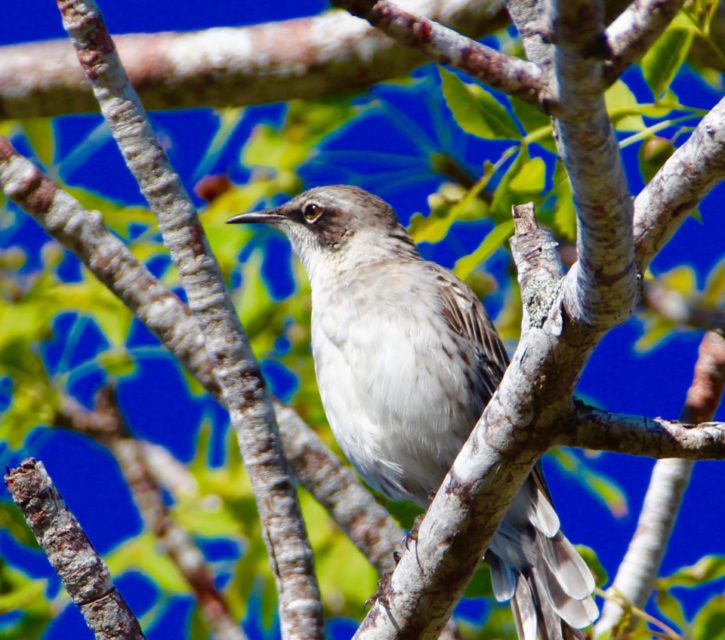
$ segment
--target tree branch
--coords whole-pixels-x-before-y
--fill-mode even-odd
[[[541,72],[536,65],[505,54],[481,44],[429,19],[411,14],[388,0],[334,0],[334,4],[348,10],[351,14],[362,18],[401,44],[418,49],[437,62],[455,67],[501,91],[517,97],[527,102],[540,106]]]
[[[608,85],[612,84],[628,66],[644,55],[665,30],[684,4],[684,0],[634,0],[626,10],[621,13],[607,29],[605,35],[609,50],[604,66],[604,77]]]
[[[670,458],[674,457],[693,460],[718,459],[725,459],[725,423],[715,422],[704,422],[696,424],[666,420],[661,418],[650,418],[612,413],[579,403],[574,416],[576,423],[572,434],[559,437],[557,444],[597,450],[602,450],[658,458]]]
[[[241,106],[282,101],[297,98],[313,99],[366,88],[378,82],[405,74],[426,61],[419,53],[397,44],[364,23],[342,12],[335,11],[315,17],[237,28],[215,28],[197,32],[127,35],[117,37],[118,49],[132,83],[139,93],[147,109]],[[99,109],[66,39],[49,42],[0,47],[0,118],[23,118],[93,111]],[[500,0],[469,1],[402,0],[408,6],[475,38],[490,33],[506,24],[506,12]]]
[[[174,564],[194,593],[198,605],[216,640],[246,640],[242,627],[233,618],[225,598],[214,584],[213,576],[207,565],[202,553],[188,534],[174,523],[163,499],[161,490],[150,470],[146,444],[132,437],[116,403],[113,387],[105,387],[97,394],[95,410],[89,411],[69,397],[63,397],[56,420],[57,425],[87,435],[110,449],[116,459],[146,526],[157,538],[159,546]]]
[[[213,371],[221,389],[251,482],[279,595],[280,624],[283,638],[322,638],[324,634],[320,596],[314,569],[313,557],[294,487],[283,452],[271,399],[233,306],[193,205],[154,135],[138,97],[129,83],[99,9],[93,0],[59,0],[58,4],[65,27],[77,51],[79,60],[125,160],[159,222],[159,226],[188,298],[190,308],[204,335],[206,348],[214,365]]]
[[[38,171],[32,163],[18,154],[7,139],[0,136],[0,185],[7,196],[30,214],[54,239],[73,252],[145,325],[220,403],[224,403],[218,384],[212,374],[212,363],[204,347],[204,339],[186,306],[157,280],[103,224],[99,213],[86,211],[75,199]],[[292,409],[275,402],[285,454],[301,483],[324,506],[330,509],[332,517],[360,550],[381,571],[387,571],[402,534],[384,510],[348,469],[342,466],[321,440]]]
[[[68,509],[61,496],[48,475],[42,462],[29,458],[5,475],[5,484],[74,603],[78,606],[88,626],[98,640],[142,640],[144,636],[136,619],[127,604],[112,583],[108,568],[92,546],[77,520]]]
[[[665,459],[657,462],[654,468],[635,532],[615,578],[607,592],[615,599],[624,598],[625,606],[644,607],[653,589],[680,507],[685,490],[689,482],[693,466],[693,460]],[[706,333],[701,343],[692,381],[682,413],[682,419],[693,422],[698,422],[712,419],[722,396],[725,379],[725,338],[713,333]],[[600,619],[596,626],[596,634],[600,635],[619,625],[626,610],[613,600],[607,600]]]
[[[634,204],[634,220],[635,254],[639,268],[643,271],[656,254],[664,245],[687,216],[716,184],[725,177],[725,97],[701,121],[684,144],[678,148],[636,198]]]
[[[577,216],[577,247],[579,259],[565,279],[564,287],[567,310],[574,320],[607,329],[620,323],[631,315],[637,298],[637,284],[632,232],[632,205],[616,139],[607,113],[602,91],[602,63],[596,58],[606,56],[606,47],[603,38],[603,9],[601,3],[588,0],[555,0],[551,8],[550,22],[555,49],[551,91],[559,107],[554,123],[559,153],[567,169]]]

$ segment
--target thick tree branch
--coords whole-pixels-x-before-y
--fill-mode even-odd
[[[453,66],[499,90],[539,106],[541,85],[540,80],[541,72],[536,65],[505,54],[481,44],[427,18],[411,14],[388,0],[334,0],[334,4],[348,10],[351,14],[363,18],[401,44],[420,50],[430,58],[442,64]]]
[[[68,509],[41,462],[30,457],[5,475],[5,482],[13,499],[22,512],[27,522],[74,603],[78,606],[88,626],[98,640],[142,640],[144,636],[136,619],[123,598],[113,585],[108,569],[93,547],[76,519]]]
[[[625,607],[632,606],[642,609],[648,600],[654,586],[680,507],[693,467],[693,460],[665,459],[657,462],[653,471],[636,530],[614,580],[608,591],[614,599],[623,598]],[[722,396],[725,379],[725,337],[712,333],[707,333],[701,343],[693,378],[682,413],[682,419],[693,423],[712,419]],[[597,636],[619,625],[626,609],[613,600],[607,600],[600,619],[596,626]]]
[[[335,11],[315,17],[237,28],[217,28],[191,33],[168,33],[118,36],[117,41],[120,54],[132,83],[139,93],[147,109],[242,106],[301,98],[313,99],[353,90],[361,90],[377,82],[403,75],[426,61],[419,53],[395,43],[365,23],[342,12]],[[23,118],[99,110],[67,40],[0,47],[0,118]],[[491,33],[506,23],[506,13],[500,0],[469,1],[404,0],[401,4],[476,38]]]
[[[638,267],[643,270],[674,233],[678,227],[706,194],[712,188],[725,177],[725,97],[701,121],[685,143],[671,156],[637,197],[634,204],[634,223],[635,251]]]
[[[606,31],[606,39],[609,50],[604,66],[604,77],[608,85],[613,83],[629,65],[644,55],[665,30],[684,4],[684,0],[634,0],[631,5],[616,18]]]
[[[212,374],[212,363],[205,349],[203,336],[186,307],[177,296],[170,292],[134,257],[123,243],[103,225],[100,214],[87,211],[73,198],[40,172],[30,161],[17,154],[8,140],[0,136],[0,186],[7,196],[30,214],[58,242],[75,253],[97,278],[103,282],[187,368],[219,403],[224,403],[218,384]],[[402,535],[385,511],[349,470],[342,466],[317,435],[288,407],[275,403],[285,453],[301,483],[322,504],[331,510],[331,515],[353,542],[380,571],[387,571]],[[89,427],[97,428],[99,422],[95,420]]]
[[[110,387],[104,387],[97,396],[95,410],[89,411],[69,397],[63,397],[56,420],[57,425],[85,434],[109,448],[116,459],[146,526],[156,537],[160,548],[174,564],[193,592],[200,610],[216,640],[245,640],[246,636],[241,627],[233,618],[226,600],[214,584],[213,576],[200,550],[188,534],[174,523],[163,498],[161,489],[151,473],[146,444],[132,437],[116,403],[114,390]]]
[[[567,169],[577,214],[577,247],[579,259],[565,279],[564,288],[566,309],[575,320],[594,326],[609,328],[618,324],[631,315],[637,298],[637,285],[632,232],[632,205],[616,139],[607,113],[602,90],[602,63],[597,59],[607,54],[603,36],[603,8],[600,2],[585,0],[553,1],[550,18],[553,39],[556,44],[554,54],[555,72],[551,89],[559,108],[554,122],[559,153]]]
[[[93,0],[58,0],[63,23],[77,51],[79,60],[124,159],[159,222],[159,226],[188,298],[190,308],[204,335],[206,348],[214,365],[214,374],[220,386],[251,482],[279,595],[280,624],[283,638],[322,638],[324,634],[320,596],[314,569],[313,557],[294,487],[283,452],[272,403],[259,370],[191,201],[153,133],[142,105],[128,81],[98,7]]]
[[[282,101],[294,98],[313,99],[350,91],[362,90],[377,82],[404,75],[427,60],[410,48],[397,44],[363,23],[341,13],[330,13],[315,17],[237,28],[220,27],[192,33],[161,33],[117,36],[116,40],[131,81],[148,109],[163,109],[200,107],[223,108]],[[0,118],[22,118],[94,111],[97,106],[66,40],[0,47]],[[469,37],[478,38],[505,26],[508,20],[503,2],[499,0],[471,1],[399,0],[400,5],[412,12],[446,24]],[[706,42],[698,39],[693,44],[690,57],[693,62],[724,70]],[[712,40],[720,42],[725,31],[725,6],[721,5],[711,24]],[[607,0],[606,5],[608,20],[615,18],[626,5],[626,0]],[[508,1],[511,12],[526,2]],[[523,34],[525,43],[534,38],[535,30]],[[279,48],[279,41],[293,42],[295,46]],[[616,78],[609,70],[605,77],[610,82]],[[622,57],[628,56],[624,39]]]
[[[576,425],[573,433],[560,437],[557,443],[583,448],[616,452],[658,458],[670,458],[675,457],[694,460],[717,459],[725,459],[725,423],[715,422],[704,422],[696,424],[639,416],[622,415],[579,404],[574,415]]]

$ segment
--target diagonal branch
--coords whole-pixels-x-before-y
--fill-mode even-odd
[[[159,226],[189,300],[189,306],[204,335],[206,348],[214,365],[214,375],[219,383],[253,488],[279,596],[280,621],[283,638],[323,638],[322,610],[311,550],[293,484],[282,449],[277,423],[270,397],[233,306],[193,205],[153,133],[144,110],[127,78],[97,5],[93,0],[57,0],[63,23],[77,51],[79,60],[124,159],[159,222]]]
[[[604,77],[607,84],[612,84],[628,66],[644,55],[665,30],[684,4],[684,0],[635,0],[615,20],[606,30],[606,38],[609,51],[604,66]]]
[[[643,270],[674,233],[677,228],[710,190],[725,177],[725,97],[701,121],[684,144],[678,148],[636,198],[634,204],[634,222],[635,252],[638,266]]]
[[[56,420],[57,425],[86,435],[107,447],[115,457],[145,524],[158,540],[158,545],[174,564],[193,592],[199,608],[216,640],[247,640],[242,628],[233,618],[227,602],[221,592],[215,587],[213,576],[200,550],[186,531],[174,523],[162,495],[162,490],[151,473],[149,460],[146,454],[147,444],[132,437],[116,403],[115,392],[112,387],[105,387],[96,395],[96,405],[93,411],[89,411],[69,397],[63,397]]]
[[[608,591],[614,598],[621,596],[626,600],[625,607],[644,607],[653,589],[680,507],[685,490],[689,482],[693,466],[693,460],[663,459],[655,465],[635,532],[615,578]],[[692,381],[682,413],[682,419],[694,422],[710,420],[714,415],[721,398],[725,384],[725,338],[714,333],[707,333],[701,343]],[[607,600],[595,630],[598,635],[618,626],[623,618],[625,609],[613,600]]]
[[[481,44],[427,18],[411,14],[388,0],[334,0],[334,4],[346,9],[353,15],[363,18],[401,44],[418,49],[437,62],[455,67],[501,91],[517,97],[540,107],[541,73],[536,65],[508,55]]]
[[[30,457],[5,475],[5,484],[74,603],[78,606],[88,626],[98,640],[112,640],[120,638],[131,640],[142,640],[144,635],[136,619],[123,598],[113,584],[107,567],[95,550],[77,520],[67,507],[41,462]]]
[[[18,154],[7,139],[0,136],[0,186],[6,195],[26,211],[59,243],[75,253],[99,280],[103,282],[197,379],[216,400],[223,403],[219,387],[212,373],[212,363],[204,347],[204,338],[186,306],[160,283],[103,224],[99,213],[86,211],[75,199],[38,171],[32,163]],[[379,506],[350,470],[342,466],[321,440],[291,408],[275,403],[285,453],[301,483],[330,513],[341,528],[381,572],[390,570],[394,552],[402,535],[385,510]]]

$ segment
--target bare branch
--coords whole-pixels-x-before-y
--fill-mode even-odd
[[[577,214],[577,246],[579,259],[567,276],[564,287],[567,310],[573,318],[590,325],[609,329],[630,316],[637,298],[636,271],[634,261],[632,230],[632,206],[616,139],[607,113],[602,91],[602,64],[597,58],[607,54],[603,38],[603,9],[601,3],[587,0],[553,2],[551,19],[552,37],[555,43],[554,61],[556,72],[553,76],[552,92],[559,107],[554,122],[557,135],[557,147],[568,172]]]
[[[612,413],[579,403],[576,409],[575,416],[576,425],[572,434],[561,436],[557,443],[583,448],[616,452],[658,458],[670,458],[674,457],[693,460],[718,459],[725,459],[725,423],[715,422],[690,423]]]
[[[619,77],[626,67],[644,55],[665,30],[684,4],[684,0],[634,0],[626,10],[622,12],[612,24],[606,29],[606,38],[609,50],[604,69],[604,77],[608,84],[612,83]]]
[[[73,198],[40,173],[32,163],[18,154],[7,139],[0,136],[0,186],[7,195],[30,214],[54,238],[77,255],[83,262],[147,327],[189,370],[218,402],[224,402],[218,385],[212,374],[212,363],[204,347],[204,338],[185,305],[162,285],[130,252],[126,246],[103,225],[100,214],[87,211]],[[390,518],[352,473],[342,466],[317,435],[288,407],[275,403],[285,453],[301,483],[322,504],[331,510],[331,515],[351,539],[379,570],[386,571],[402,534]],[[95,418],[85,426],[90,433],[104,428],[101,422]],[[77,416],[75,425],[83,425],[82,420]],[[163,463],[164,471],[169,471],[170,465]]]
[[[700,201],[725,175],[725,97],[701,121],[685,143],[671,156],[637,197],[634,204],[634,220],[635,252],[638,266],[643,270],[674,233],[679,226]]]
[[[515,96],[525,101],[539,106],[541,73],[536,65],[507,55],[481,44],[429,19],[411,14],[388,0],[334,0],[334,4],[346,9],[352,14],[363,18],[395,40],[406,46],[418,49],[437,62],[455,67],[501,91]]]
[[[42,462],[29,458],[5,475],[5,484],[74,603],[78,606],[88,626],[98,640],[142,640],[144,636],[136,619],[127,604],[113,584],[107,567],[95,550],[73,514],[69,511],[57,489],[48,475]]]
[[[361,90],[377,82],[403,75],[426,61],[419,53],[395,43],[365,23],[342,12],[335,11],[320,16],[238,28],[217,28],[191,33],[168,33],[119,36],[116,40],[120,54],[132,83],[139,93],[147,109],[242,106],[301,98],[313,99],[353,90]],[[99,110],[67,40],[4,47],[0,47],[0,118],[22,118]],[[491,33],[506,23],[506,13],[500,0],[469,1],[402,0],[406,5],[475,38]]]
[[[636,530],[614,580],[607,592],[615,599],[623,598],[627,605],[643,608],[652,592],[681,504],[694,464],[692,460],[666,459],[657,462],[653,471]],[[694,422],[705,421],[712,419],[722,396],[725,379],[725,338],[713,333],[707,333],[701,343],[692,381],[682,413],[682,419]],[[608,600],[596,627],[597,636],[620,624],[624,613],[623,606],[612,600]]]
[[[138,97],[128,81],[100,12],[93,0],[58,0],[64,26],[78,53],[78,57],[125,161],[158,219],[160,228],[189,300],[189,306],[204,335],[206,347],[214,364],[214,374],[221,388],[253,488],[279,595],[280,622],[284,638],[323,638],[322,608],[313,563],[313,558],[295,491],[283,453],[274,411],[262,377],[229,297],[215,259],[210,250],[193,205],[154,135]]]
[[[146,526],[157,538],[159,546],[174,564],[192,589],[200,609],[216,640],[245,640],[246,636],[241,627],[233,618],[226,600],[214,584],[213,576],[207,565],[202,553],[188,534],[174,523],[162,496],[161,490],[150,470],[146,443],[137,440],[132,437],[117,405],[114,390],[110,387],[104,387],[97,396],[95,410],[89,411],[69,397],[64,397],[56,420],[58,425],[86,434],[110,449],[116,459]]]

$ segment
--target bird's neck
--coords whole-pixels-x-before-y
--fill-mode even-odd
[[[307,270],[313,290],[318,287],[328,287],[331,281],[344,282],[344,274],[353,273],[362,269],[378,266],[382,267],[385,263],[399,263],[405,261],[418,261],[422,259],[414,243],[402,227],[383,234],[378,231],[360,230],[338,250],[309,253],[300,252],[300,257]]]

